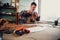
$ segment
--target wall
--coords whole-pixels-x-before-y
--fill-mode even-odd
[[[41,13],[40,11],[41,20],[43,20],[48,21],[46,20],[50,21],[53,21],[57,19],[59,16],[60,18],[60,0],[41,0]]]
[[[7,3],[11,4],[11,0],[0,0],[2,3]]]
[[[30,6],[31,2],[33,2],[33,0],[19,0],[19,12],[23,10],[28,10]]]
[[[20,8],[19,6],[19,12],[23,10],[29,10],[30,6],[33,1],[36,2],[37,6],[35,11],[38,13],[38,0],[20,0],[19,3]]]

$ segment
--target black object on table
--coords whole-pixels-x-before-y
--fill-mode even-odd
[[[58,24],[58,20],[55,20],[55,26],[59,25]]]

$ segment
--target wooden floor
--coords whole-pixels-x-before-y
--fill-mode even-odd
[[[4,34],[3,39],[6,40],[56,40],[60,38],[60,28],[57,28],[49,27],[41,31],[33,33],[25,34],[22,36],[18,36],[11,34]]]

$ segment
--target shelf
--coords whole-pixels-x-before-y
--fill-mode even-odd
[[[0,15],[5,16],[17,16],[14,14],[6,14],[0,13]]]
[[[0,9],[11,9],[16,10],[16,8],[12,6],[7,7],[1,6]]]

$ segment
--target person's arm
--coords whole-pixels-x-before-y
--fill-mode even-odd
[[[35,11],[32,15],[32,19],[35,20],[37,20],[35,19],[39,16],[38,15]]]
[[[35,11],[32,15],[32,20],[35,21],[40,21],[40,16],[38,16],[38,15]]]

